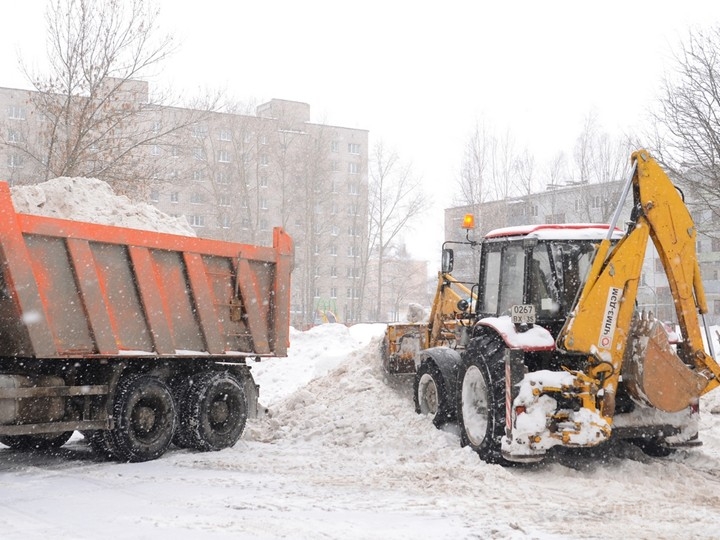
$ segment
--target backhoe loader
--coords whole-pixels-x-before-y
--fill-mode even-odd
[[[384,343],[386,368],[394,372],[415,371],[415,403],[417,412],[431,415],[436,427],[450,421],[458,423],[461,444],[470,446],[485,461],[503,464],[540,461],[553,447],[592,447],[614,439],[629,439],[650,455],[666,456],[676,448],[701,445],[697,437],[700,396],[718,386],[720,367],[704,347],[700,321],[708,309],[696,254],[696,228],[680,192],[645,149],[632,153],[632,169],[610,224],[552,224],[496,229],[479,241],[468,241],[479,253],[479,282],[452,293],[452,251],[444,246],[442,271],[430,321],[411,330],[390,325]],[[668,279],[677,313],[679,332],[671,332],[650,313],[637,312],[636,299],[648,240],[653,242]],[[616,226],[629,195],[632,199],[631,216],[624,232]],[[418,336],[413,347],[402,347],[413,335]]]

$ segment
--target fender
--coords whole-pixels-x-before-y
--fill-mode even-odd
[[[487,317],[479,320],[475,325],[492,328],[500,335],[509,349],[519,349],[527,352],[542,351],[551,351],[555,350],[555,340],[549,331],[543,327],[538,325],[534,325],[523,332],[518,331],[508,315],[498,317]]]
[[[416,357],[416,367],[418,367],[423,363],[432,362],[437,366],[441,373],[445,382],[447,392],[452,400],[455,395],[457,384],[457,374],[459,365],[461,361],[461,356],[458,350],[443,346],[439,346],[422,350]]]

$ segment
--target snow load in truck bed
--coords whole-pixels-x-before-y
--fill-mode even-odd
[[[78,177],[59,177],[39,184],[14,186],[10,189],[16,212],[82,221],[189,236],[197,236],[184,217],[171,217],[149,204],[132,202],[128,197],[115,194],[109,184],[98,179]]]

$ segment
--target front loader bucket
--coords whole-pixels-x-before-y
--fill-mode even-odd
[[[631,396],[641,402],[666,412],[677,412],[686,408],[698,399],[708,382],[707,378],[694,370],[680,359],[669,342],[667,333],[660,322],[652,317],[648,318],[643,317],[635,320],[623,368],[623,379]]]

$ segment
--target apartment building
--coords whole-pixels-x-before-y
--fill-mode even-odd
[[[134,199],[149,202],[168,214],[185,217],[199,236],[264,245],[272,243],[272,228],[282,225],[295,240],[295,265],[291,308],[294,325],[312,324],[318,309],[331,309],[341,321],[360,321],[360,287],[363,269],[362,255],[366,255],[368,220],[368,131],[310,122],[310,105],[276,98],[256,107],[254,111],[217,112],[150,105],[147,81],[121,81],[121,91],[113,94],[117,116],[106,138],[115,138],[117,147],[127,147],[109,178],[118,180],[114,186]],[[41,96],[27,90],[0,88],[0,110],[6,113],[0,129],[0,177],[14,184],[44,181],[52,153],[46,151],[52,140],[48,135],[47,120],[38,108]],[[110,152],[101,144],[90,144],[85,151],[83,176],[91,176],[96,171],[107,171],[108,163],[102,161]],[[138,171],[132,182],[120,178],[126,171]],[[122,111],[137,110],[123,124]]]

